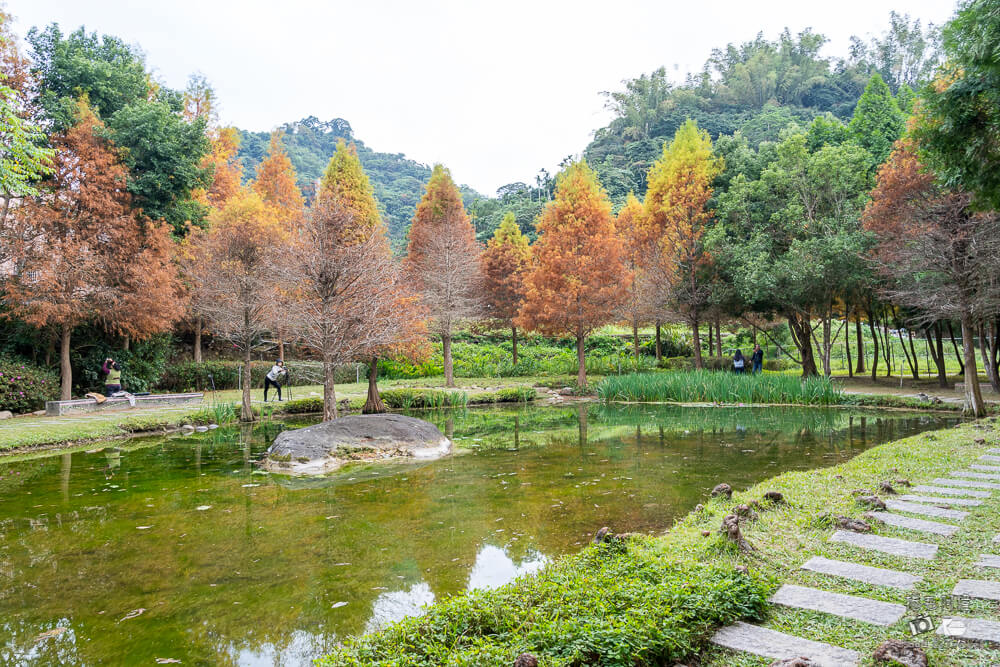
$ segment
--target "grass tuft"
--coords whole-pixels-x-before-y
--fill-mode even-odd
[[[696,370],[692,371],[648,374],[634,374],[606,377],[597,387],[597,394],[605,402],[619,401],[636,402],[702,402],[721,403],[830,405],[843,403],[845,394],[830,379],[821,377],[804,379],[782,375],[758,375]]]

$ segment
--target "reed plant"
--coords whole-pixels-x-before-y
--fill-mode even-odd
[[[690,403],[699,402],[733,404],[782,404],[829,405],[846,403],[845,394],[828,377],[802,378],[787,375],[751,374],[695,370],[691,371],[659,373],[641,373],[606,377],[596,388],[597,395],[605,402],[675,402]]]

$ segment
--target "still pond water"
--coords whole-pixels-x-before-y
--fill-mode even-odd
[[[155,658],[180,660],[185,665],[300,665],[329,650],[345,636],[376,629],[433,601],[467,589],[498,586],[565,553],[579,550],[603,524],[617,531],[661,532],[707,497],[709,489],[723,480],[740,489],[783,471],[833,465],[879,443],[955,422],[939,416],[801,408],[605,407],[591,404],[560,408],[539,407],[423,413],[470,452],[425,465],[354,469],[331,478],[303,481],[262,474],[253,466],[283,424],[225,428],[203,434],[140,440],[87,451],[17,461],[0,459],[0,664],[154,664]]]

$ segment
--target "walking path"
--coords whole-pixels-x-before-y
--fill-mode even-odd
[[[969,471],[958,470],[913,488],[914,492],[939,496],[910,494],[894,495],[885,500],[886,510],[866,513],[865,517],[912,534],[913,540],[842,530],[833,531],[827,542],[847,545],[851,560],[838,560],[817,556],[810,557],[799,569],[818,573],[829,586],[836,586],[845,579],[872,586],[911,591],[923,582],[922,577],[910,572],[876,567],[857,561],[868,560],[872,553],[893,556],[910,563],[936,559],[940,545],[922,540],[929,538],[951,540],[962,530],[962,522],[975,513],[993,511],[994,507],[982,506],[1000,488],[1000,484],[983,480],[1000,480],[1000,468],[973,464]],[[753,624],[738,622],[716,632],[711,641],[719,646],[777,660],[805,657],[824,667],[848,667],[860,664],[863,658],[858,652],[808,638],[792,636]],[[907,609],[905,605],[812,587],[784,584],[769,600],[775,604],[842,618],[853,622],[890,628],[903,621]],[[989,619],[945,616],[937,620],[936,633],[957,641],[973,641],[1000,644],[1000,623]],[[960,578],[951,591],[952,599],[1000,601],[1000,580]],[[975,564],[984,577],[999,575],[1000,555],[983,553]],[[979,459],[984,462],[1000,462],[1000,449],[992,448]],[[897,625],[895,634],[886,630],[885,639],[911,634]],[[916,518],[909,514],[933,516],[935,520]],[[1000,545],[1000,533],[991,542]],[[955,510],[951,506],[960,506],[969,510]]]

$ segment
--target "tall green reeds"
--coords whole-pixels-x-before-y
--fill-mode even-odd
[[[606,377],[597,387],[597,394],[603,401],[658,402],[705,402],[716,403],[829,405],[844,403],[844,393],[827,378],[801,378],[783,375],[759,375],[697,370],[696,371],[623,375]]]

